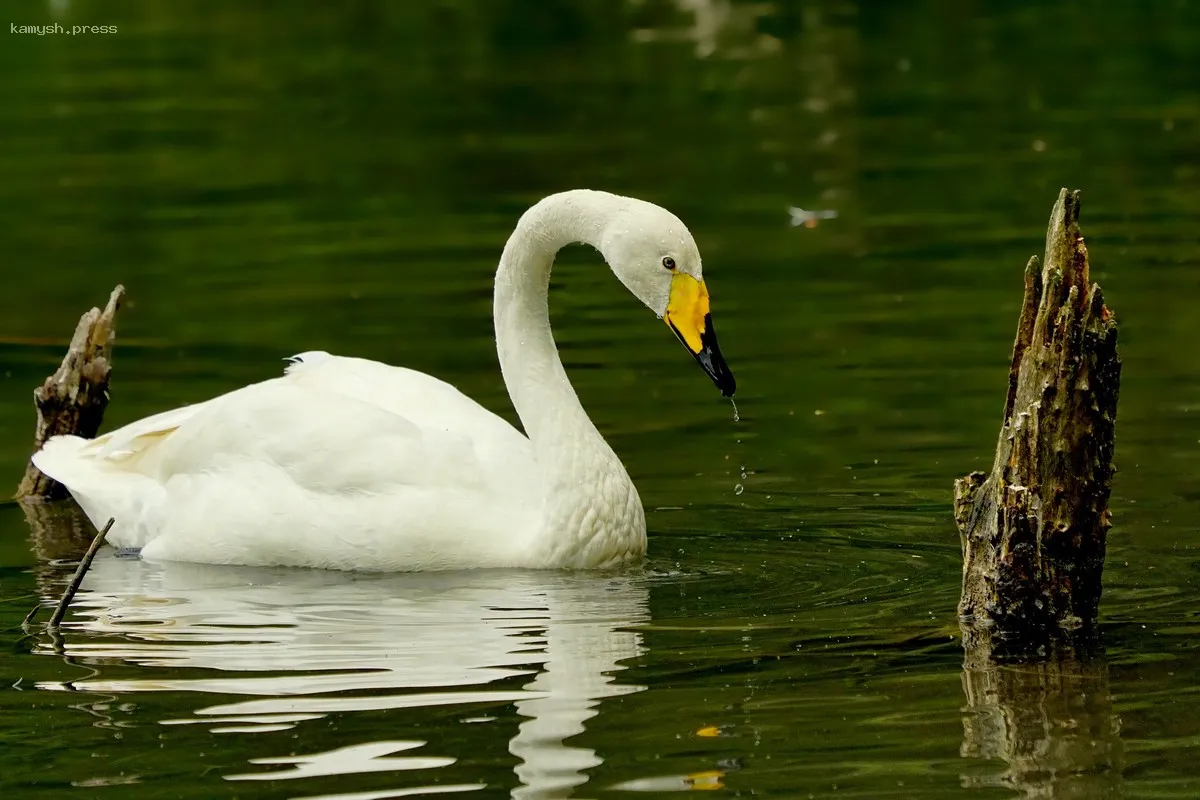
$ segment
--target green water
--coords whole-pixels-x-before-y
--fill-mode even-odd
[[[689,223],[701,247],[723,349],[738,378],[740,422],[663,326],[636,305],[588,251],[567,252],[553,275],[555,333],[579,395],[636,480],[647,510],[651,551],[644,568],[603,575],[507,572],[372,576],[151,564],[103,556],[93,568],[60,637],[21,638],[20,619],[41,598],[56,597],[70,569],[69,517],[35,537],[19,506],[0,506],[0,790],[4,797],[334,797],[351,800],[443,793],[526,798],[649,796],[699,789],[768,797],[1194,797],[1200,794],[1200,313],[1200,4],[1183,1],[1086,3],[621,2],[77,3],[15,5],[0,23],[117,25],[110,35],[0,35],[0,472],[15,485],[32,435],[31,389],[55,367],[78,314],[125,283],[109,426],[278,374],[283,356],[319,348],[433,371],[501,413],[511,414],[496,368],[490,328],[490,277],[506,235],[524,207],[552,191],[586,185],[664,203]],[[1097,278],[1120,321],[1124,368],[1100,655],[1053,678],[1027,667],[964,673],[955,614],[961,558],[949,508],[952,479],[991,462],[1025,260],[1040,247],[1050,207],[1061,185],[1084,189],[1083,225]],[[839,212],[813,228],[790,226],[788,206]]]

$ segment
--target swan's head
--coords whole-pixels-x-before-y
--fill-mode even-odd
[[[703,279],[700,254],[692,236],[684,224],[672,213],[656,205],[630,198],[621,198],[625,201],[606,227],[600,241],[600,249],[613,271],[626,287],[668,325],[687,350],[692,354],[724,396],[733,396],[736,386],[735,380],[720,351],[711,317],[709,294]]]

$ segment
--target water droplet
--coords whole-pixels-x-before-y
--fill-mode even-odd
[[[743,485],[739,483],[734,486],[734,495],[740,495],[743,493],[744,489]]]
[[[740,422],[740,418],[736,403],[731,396],[729,399],[733,408],[733,420],[735,423]]]

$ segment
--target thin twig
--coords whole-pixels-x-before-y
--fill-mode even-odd
[[[24,619],[22,623],[22,629],[28,632],[28,627],[33,621],[41,606],[39,604],[34,606]]]
[[[93,540],[77,568],[60,601],[48,623],[48,629],[53,630],[57,629],[61,623],[69,606],[78,590],[86,573],[95,557],[107,534],[115,522],[115,518],[110,518],[104,527]]]

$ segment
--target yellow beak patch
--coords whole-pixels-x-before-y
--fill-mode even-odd
[[[667,309],[663,319],[676,333],[693,354],[699,354],[703,348],[702,339],[710,309],[709,295],[704,282],[684,273],[676,273],[672,279]]]

